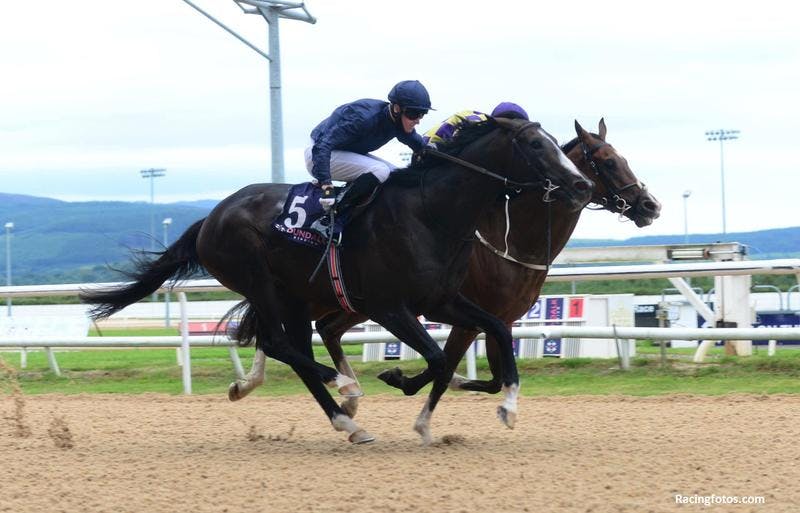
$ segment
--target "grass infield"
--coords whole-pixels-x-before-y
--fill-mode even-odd
[[[559,359],[555,358],[518,360],[522,395],[626,394],[631,395],[654,395],[672,393],[715,395],[730,393],[800,393],[800,351],[780,347],[774,357],[768,357],[762,347],[752,357],[726,357],[719,348],[712,350],[707,364],[691,363],[692,349],[668,349],[668,363],[662,367],[658,347],[641,341],[628,372],[619,370],[617,359]],[[24,393],[155,393],[182,394],[181,369],[177,364],[175,348],[161,349],[117,349],[56,351],[57,359],[63,375],[58,377],[50,373],[44,351],[29,351],[27,369],[20,369],[19,351],[1,352],[0,357],[19,372],[17,378]],[[229,383],[236,378],[226,348],[194,348],[191,352],[193,394],[226,394]],[[423,360],[360,363],[361,346],[345,346],[366,394],[401,393],[381,383],[375,376],[382,370],[399,365],[407,375],[419,372],[426,366]],[[286,365],[268,358],[266,384],[253,393],[260,395],[287,395],[308,393],[301,382]],[[102,333],[107,336],[174,335],[177,329],[106,330]],[[239,353],[246,370],[252,361],[253,348],[240,348]],[[478,358],[478,378],[488,379],[490,375],[486,360]],[[10,383],[6,372],[0,371],[0,392],[9,393]],[[319,362],[332,364],[323,347],[314,347]],[[463,362],[458,372],[466,373]]]

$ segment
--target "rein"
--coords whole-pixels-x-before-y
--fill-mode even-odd
[[[546,178],[542,181],[526,182],[517,182],[472,163],[430,147],[427,147],[422,150],[424,154],[428,154],[452,162],[461,166],[502,182],[507,188],[520,190],[526,188],[531,188],[540,186],[544,184],[546,192],[545,197],[545,201],[551,201],[549,194],[559,187],[555,185],[550,180]],[[517,139],[520,134],[529,128],[538,127],[539,125],[533,122],[528,122],[517,129],[512,136],[512,145],[522,156],[529,169],[534,167],[527,158],[521,148]]]
[[[432,148],[428,147],[423,150],[423,154],[428,154],[454,163],[494,179],[501,181],[508,189],[518,189],[542,186],[542,182],[516,182],[484,168],[467,161]],[[551,182],[547,178],[546,182]]]

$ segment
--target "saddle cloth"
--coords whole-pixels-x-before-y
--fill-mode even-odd
[[[295,185],[290,189],[281,214],[272,223],[273,229],[282,234],[290,241],[311,247],[323,249],[328,241],[319,233],[309,228],[314,222],[327,215],[319,202],[321,195],[321,189],[309,182]],[[343,229],[343,220],[335,218],[333,230],[333,238],[337,240]],[[336,195],[340,193],[339,187]]]

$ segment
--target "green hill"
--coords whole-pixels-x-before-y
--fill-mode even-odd
[[[46,198],[0,193],[0,223],[14,222],[11,241],[13,284],[29,284],[116,281],[120,277],[107,266],[122,268],[128,265],[131,250],[150,249],[152,243],[157,249],[162,247],[163,234],[162,219],[169,217],[173,221],[168,230],[169,240],[173,240],[197,220],[205,217],[215,204],[214,200],[153,205],[143,202],[67,202]],[[752,258],[768,258],[800,255],[800,227],[729,234],[724,239],[750,245]],[[671,244],[683,242],[683,235],[637,237],[625,240],[577,239],[570,242],[570,246]],[[722,239],[719,234],[690,235],[690,242],[712,242]],[[0,252],[0,274],[5,270],[5,244]],[[149,234],[151,211],[155,222],[155,242]]]
[[[120,279],[118,275],[108,270],[108,266],[126,266],[132,249],[162,248],[163,235],[162,219],[169,217],[173,219],[167,233],[172,240],[197,220],[207,215],[210,209],[176,204],[156,204],[152,209],[156,234],[155,239],[149,235],[150,225],[151,205],[143,202],[67,202],[50,199],[0,193],[0,223],[12,221],[14,225],[11,243],[13,284],[22,284],[107,281]],[[0,255],[0,269],[5,269],[5,250]]]

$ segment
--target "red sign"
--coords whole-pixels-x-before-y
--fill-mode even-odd
[[[581,298],[569,298],[569,318],[578,318],[583,317],[584,298],[580,297]]]

